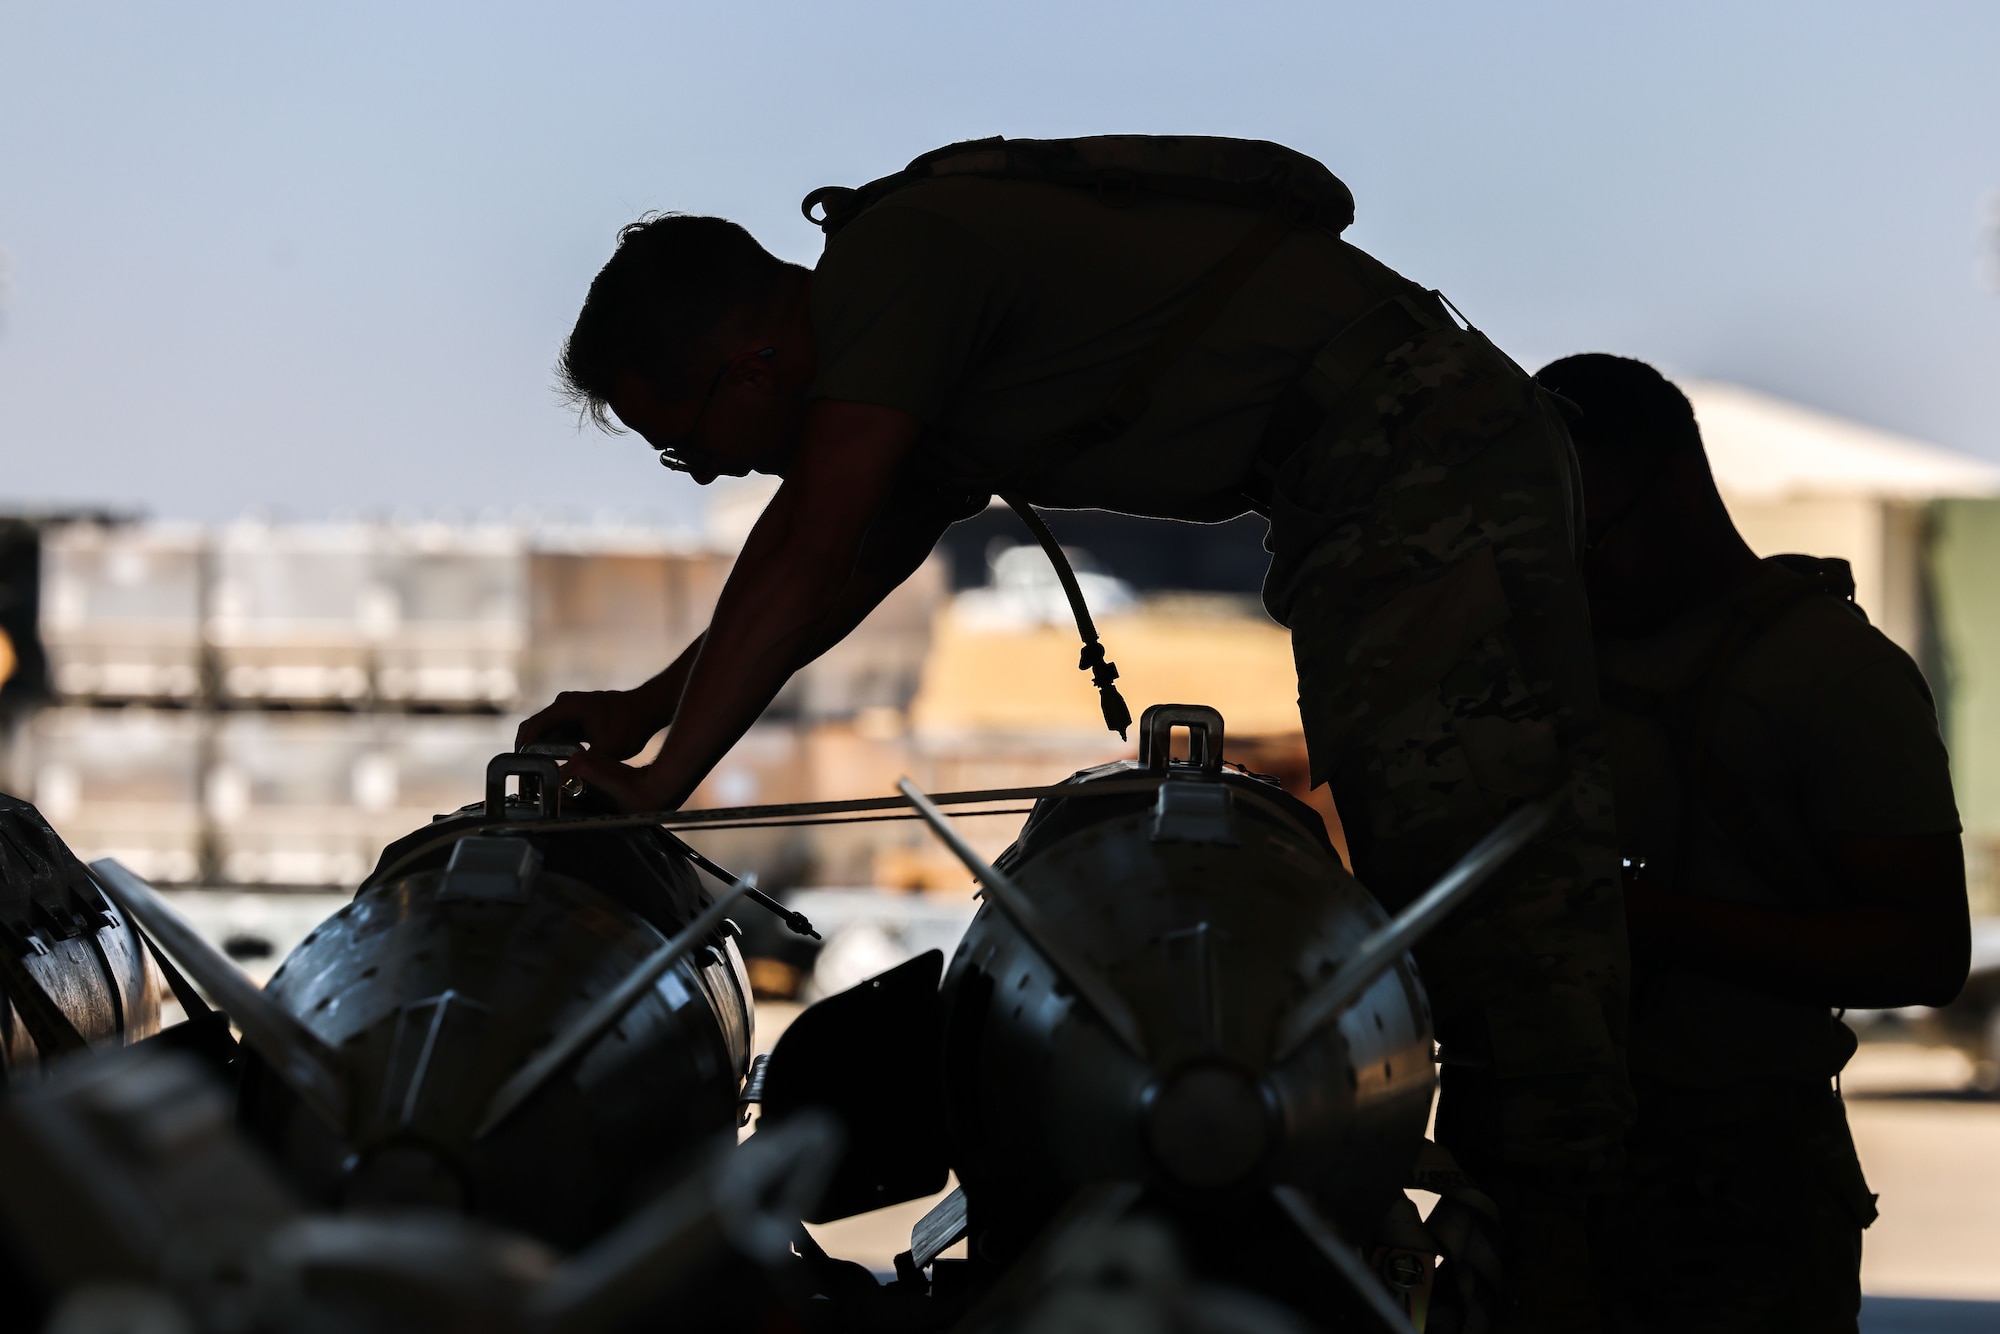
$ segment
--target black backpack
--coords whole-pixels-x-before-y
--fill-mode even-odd
[[[955,176],[1034,181],[1088,190],[1109,207],[1127,206],[1144,195],[1200,200],[1262,211],[1285,207],[1294,223],[1322,227],[1337,235],[1354,221],[1354,200],[1346,186],[1316,159],[1269,141],[1202,136],[1109,135],[1057,140],[1008,140],[998,136],[943,147],[921,155],[902,170],[859,187],[823,186],[804,197],[801,211],[830,237],[883,197],[916,183]]]
[[[1825,596],[1843,604],[1865,624],[1867,617],[1854,600],[1856,588],[1848,561],[1787,553],[1771,558],[1791,576],[1756,598],[1742,602],[1708,654],[1675,690],[1655,691],[1601,679],[1600,696],[1605,703],[1659,723],[1667,733],[1677,759],[1684,793],[1682,822],[1676,838],[1677,890],[1689,892],[1685,879],[1701,832],[1695,813],[1703,812],[1750,866],[1777,887],[1789,884],[1798,871],[1773,855],[1774,841],[1764,832],[1741,780],[1716,758],[1712,745],[1718,723],[1717,711],[1732,671],[1744,653],[1805,600]]]

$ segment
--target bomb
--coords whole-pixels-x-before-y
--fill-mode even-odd
[[[199,979],[244,1033],[239,1121],[277,1160],[293,1187],[317,1207],[422,1206],[455,1210],[568,1250],[588,1244],[733,1130],[753,1037],[749,982],[723,913],[746,886],[710,900],[679,844],[655,827],[595,828],[561,820],[557,765],[545,755],[501,755],[488,770],[488,798],[392,844],[352,902],[308,935],[259,993],[172,918],[148,913],[146,888],[113,863],[96,864],[101,879]],[[507,796],[506,780],[519,774],[526,796]]]
[[[847,1126],[850,1146],[820,1220],[935,1191],[950,1167],[961,1185],[918,1226],[898,1270],[913,1280],[959,1237],[969,1240],[972,1287],[1025,1265],[1077,1214],[1136,1209],[1169,1222],[1198,1268],[1338,1324],[1362,1304],[1396,1328],[1404,1320],[1353,1250],[1381,1224],[1419,1156],[1435,1083],[1428,1004],[1409,949],[1548,821],[1552,803],[1521,807],[1393,921],[1339,861],[1318,815],[1270,780],[1223,767],[1224,719],[1210,707],[1162,704],[1141,718],[1139,758],[1086,770],[1037,802],[1017,841],[989,866],[955,832],[948,817],[906,781],[904,794],[979,880],[985,900],[934,992],[941,960],[933,953],[804,1013],[780,1043],[767,1069],[764,1114],[776,1121],[811,1107],[829,1110]],[[1174,731],[1188,730],[1189,760],[1170,758]]]
[[[1108,1178],[1136,1183],[1171,1212],[1219,1221],[1268,1208],[1273,1186],[1293,1186],[1321,1203],[1335,1222],[1358,1233],[1381,1216],[1422,1139],[1433,1087],[1429,1009],[1413,964],[1398,957],[1345,1009],[1281,1053],[1283,1022],[1388,916],[1339,862],[1317,814],[1270,782],[1222,769],[1223,720],[1212,708],[1153,708],[1141,724],[1142,757],[1077,774],[1078,798],[1044,798],[998,866],[1040,918],[1033,929],[991,900],[973,922],[943,981],[944,1082],[952,1161],[967,1194],[971,1235],[980,1255],[1011,1256],[1078,1187]],[[1161,779],[1154,791],[1090,799],[1091,786],[1149,775]],[[1191,730],[1191,763],[1169,760],[1169,733],[1180,725]],[[1037,936],[1063,942],[1052,960]]]
[[[93,1046],[141,1041],[159,1029],[159,1009],[154,991],[157,973],[137,931],[105,898],[78,860],[32,804],[0,793],[0,1084],[11,1083],[48,1060]]]
[[[1155,706],[1141,722],[1140,756],[1028,794],[958,794],[958,802],[1031,794],[1038,800],[1015,845],[989,866],[907,779],[901,797],[979,880],[985,901],[948,967],[935,951],[805,1011],[748,1085],[751,1021],[747,981],[725,913],[755,891],[745,878],[704,894],[692,867],[719,871],[666,830],[684,817],[566,811],[554,758],[505,754],[489,766],[487,799],[392,844],[352,903],[305,940],[262,992],[114,860],[90,868],[111,900],[202,984],[244,1036],[239,1118],[311,1208],[451,1212],[573,1254],[586,1252],[699,1160],[731,1152],[739,1107],[761,1100],[760,1134],[807,1134],[826,1177],[788,1195],[806,1221],[825,1221],[936,1192],[954,1168],[962,1184],[918,1226],[892,1286],[802,1247],[781,1285],[829,1300],[851,1327],[941,1328],[968,1308],[1061,1274],[1049,1252],[1136,1209],[1166,1228],[1201,1280],[1250,1289],[1339,1328],[1361,1305],[1394,1328],[1404,1317],[1358,1255],[1417,1159],[1434,1084],[1427,1003],[1408,950],[1548,821],[1559,797],[1521,807],[1393,920],[1347,872],[1315,814],[1272,781],[1224,767],[1222,716],[1201,706]],[[735,819],[831,814],[804,807],[704,814]],[[952,1270],[939,1254],[963,1236],[972,1258]],[[1171,758],[1176,730],[1188,731],[1188,760]]]

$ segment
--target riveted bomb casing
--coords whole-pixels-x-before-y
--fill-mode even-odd
[[[1077,996],[1004,911],[982,906],[944,979],[945,1088],[952,1162],[964,1187],[975,1257],[1010,1259],[1080,1185],[1109,1178],[1141,1183],[1158,1206],[1206,1230],[1267,1209],[1273,1185],[1303,1188],[1351,1235],[1365,1235],[1401,1185],[1423,1135],[1434,1084],[1428,1003],[1408,958],[1375,980],[1355,1004],[1282,1060],[1272,1058],[1281,1021],[1388,916],[1339,862],[1317,814],[1270,782],[1220,768],[1222,719],[1212,710],[1167,705],[1142,722],[1142,758],[1087,770],[1070,780],[1079,786],[1158,773],[1166,779],[1155,794],[1040,800],[1018,840],[997,862],[1057,932],[1131,1007],[1143,1049],[1135,1053]],[[1168,729],[1189,722],[1196,762],[1167,761]]]
[[[0,793],[0,1086],[50,1060],[90,1046],[119,1045],[140,1041],[158,1031],[160,1016],[155,990],[158,975],[136,929],[102,891],[33,804]]]
[[[243,1081],[241,1118],[311,1198],[333,1205],[413,1204],[452,1207],[571,1249],[606,1230],[688,1160],[734,1130],[737,1093],[749,1063],[752,1019],[748,978],[726,928],[670,969],[600,1038],[486,1135],[477,1133],[501,1085],[708,904],[691,867],[656,828],[536,833],[539,805],[509,799],[449,816],[391,846],[353,901],[309,935],[274,974],[266,993],[338,1053],[349,1091],[348,1125],[336,1129],[312,1114],[269,1068],[253,1061]]]

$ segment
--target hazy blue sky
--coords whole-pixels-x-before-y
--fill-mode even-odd
[[[0,3],[0,503],[102,501],[174,516],[225,517],[257,504],[302,517],[356,509],[534,508],[687,514],[692,490],[632,438],[579,434],[550,390],[552,356],[618,225],[653,207],[720,213],[743,221],[781,255],[810,263],[819,240],[795,208],[810,187],[869,179],[936,145],[967,137],[1133,131],[1231,134],[1279,139],[1324,159],[1358,196],[1354,241],[1453,299],[1525,364],[1592,347],[1644,356],[1678,372],[1728,378],[1963,449],[2000,456],[2000,295],[1982,284],[1981,202],[2000,187],[2000,7],[1989,3],[1433,4],[1100,3],[426,4]]]

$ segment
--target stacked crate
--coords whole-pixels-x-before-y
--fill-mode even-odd
[[[535,533],[528,565],[531,647],[526,661],[531,708],[563,690],[629,689],[667,666],[707,624],[733,559],[727,554],[646,530],[549,528]]]
[[[220,715],[205,793],[216,844],[219,879],[227,883],[301,887],[357,884],[373,866],[383,846],[440,814],[481,798],[486,760],[511,746],[512,722],[495,716],[283,711],[235,711]]]
[[[300,888],[357,884],[385,845],[441,813],[481,799],[486,760],[510,746],[517,717],[563,689],[628,688],[660,670],[705,624],[730,563],[727,555],[650,531],[399,523],[289,524],[242,522],[211,528],[164,524],[66,525],[43,533],[41,624],[56,700],[18,726],[5,781],[32,796],[85,856],[116,855],[158,881]]]
[[[206,628],[221,703],[248,706],[356,707],[369,700],[373,643],[393,627],[397,617],[395,593],[382,578],[379,531],[367,525],[285,526],[252,522],[226,526],[215,541],[214,578]]]
[[[206,580],[206,543],[202,530],[191,525],[114,525],[80,523],[49,528],[43,533],[39,632],[49,663],[51,688],[60,699],[97,702],[191,704],[203,694],[203,610]]]
[[[517,529],[496,527],[461,529],[431,523],[390,529],[383,533],[377,553],[378,578],[386,612],[376,629],[374,675],[376,697],[382,704],[404,707],[512,709],[523,702],[525,655],[529,642],[527,549],[524,537]]]
[[[207,726],[199,706],[207,683],[201,621],[207,581],[207,547],[202,529],[191,525],[133,525],[83,522],[47,527],[42,534],[39,630],[56,704],[21,721],[7,781],[30,794],[53,824],[81,851],[118,857],[144,876],[169,881],[191,880],[203,870],[206,847],[200,795]]]
[[[200,800],[207,716],[195,710],[145,707],[101,708],[67,705],[43,709],[22,725],[9,781],[30,797],[75,851],[87,858],[115,856],[142,876],[167,883],[200,879],[206,862],[206,829]]]
[[[435,523],[282,525],[241,523],[218,534],[207,640],[214,657],[219,711],[204,786],[216,878],[227,883],[284,886],[353,885],[365,876],[385,843],[426,822],[432,815],[476,798],[486,759],[509,746],[513,726],[498,714],[520,708],[526,643],[526,548],[518,529],[462,528]]]

